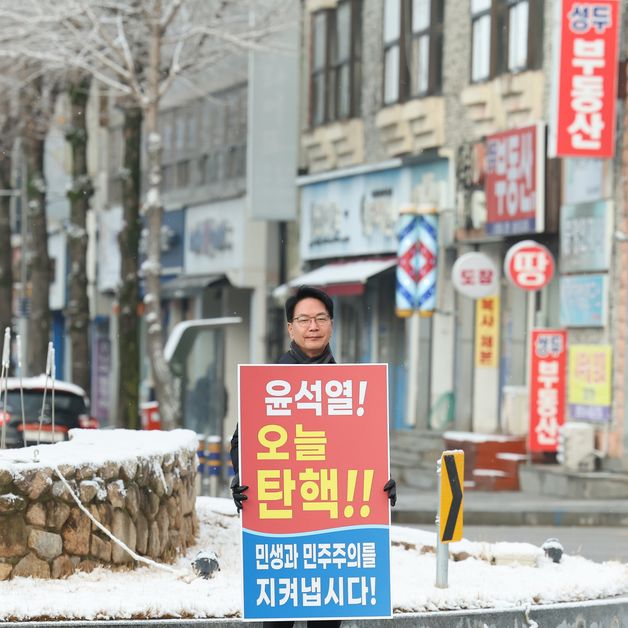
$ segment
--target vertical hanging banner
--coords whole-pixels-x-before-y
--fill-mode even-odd
[[[541,123],[532,126],[505,131],[486,137],[486,160],[485,189],[487,213],[485,228],[486,233],[490,235],[510,235],[543,232],[545,223],[545,126]]]
[[[419,225],[418,260],[418,311],[421,316],[432,316],[436,308],[436,290],[438,247],[438,216],[435,209],[430,212],[421,214]]]
[[[298,620],[390,617],[392,613],[390,585],[390,510],[384,486],[389,476],[387,368],[385,364],[353,365],[239,365],[239,401],[240,483],[249,486],[242,513],[243,618],[247,620]]]
[[[569,371],[568,404],[569,418],[576,420],[585,420],[601,422],[610,421],[612,417],[612,345],[569,345]]]
[[[592,157],[613,158],[615,145],[615,114],[618,72],[619,16],[619,0],[563,0],[556,3],[560,6],[556,46],[558,54],[554,91],[555,99],[551,154],[560,157]]]
[[[534,329],[531,334],[529,410],[530,420],[528,444],[530,452],[555,452],[558,448],[559,429],[565,418],[565,401],[566,381],[567,335],[566,330]]]
[[[500,300],[498,296],[480,298],[476,302],[476,321],[475,344],[475,365],[478,367],[485,367],[494,368],[498,367],[499,351]]]
[[[413,209],[405,209],[400,212],[397,225],[398,249],[397,253],[396,284],[396,314],[400,317],[409,317],[416,309],[418,285],[418,262],[419,228],[420,219]]]

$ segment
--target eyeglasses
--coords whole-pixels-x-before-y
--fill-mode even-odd
[[[319,314],[319,315],[311,317],[305,315],[293,318],[292,323],[296,323],[300,327],[305,328],[309,327],[311,321],[313,321],[320,326],[324,326],[330,323],[331,317],[327,314]]]

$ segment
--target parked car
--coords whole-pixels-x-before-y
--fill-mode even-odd
[[[85,390],[74,384],[58,380],[54,381],[54,432],[52,424],[52,384],[49,378],[40,430],[40,418],[46,380],[45,375],[22,379],[25,425],[22,421],[22,410],[19,378],[8,378],[6,389],[6,408],[4,408],[5,398],[5,389],[4,382],[0,380],[0,430],[5,423],[7,447],[23,447],[25,439],[27,445],[57,442],[68,439],[68,431],[73,428],[85,428],[90,429],[99,427],[98,420],[89,415],[89,400]]]

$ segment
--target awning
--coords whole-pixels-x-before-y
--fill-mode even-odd
[[[396,258],[389,259],[367,260],[328,264],[300,276],[277,288],[273,293],[275,297],[281,298],[291,288],[301,285],[310,285],[324,288],[328,294],[349,296],[362,294],[368,279],[386,270],[395,266],[397,262]]]
[[[197,276],[180,276],[163,282],[161,286],[161,297],[167,299],[191,297],[207,287],[225,278],[224,275],[199,275]]]

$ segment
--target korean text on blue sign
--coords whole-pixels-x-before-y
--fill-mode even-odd
[[[240,483],[250,486],[242,514],[243,582],[243,618],[248,619],[332,619],[391,617],[389,507],[384,485],[389,475],[387,365],[367,365],[240,365],[239,370],[240,430]]]

